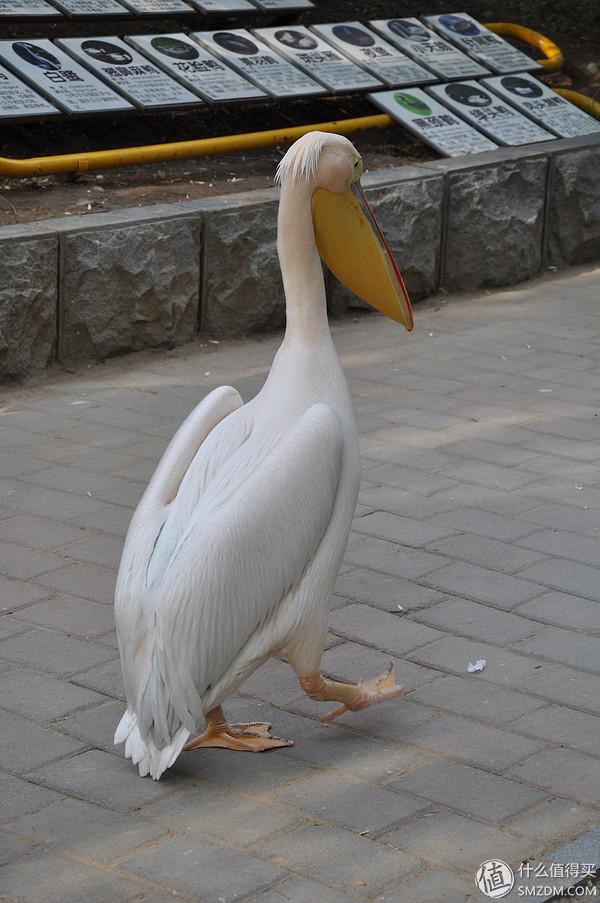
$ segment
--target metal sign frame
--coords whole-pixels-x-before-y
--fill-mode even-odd
[[[600,122],[571,103],[527,72],[517,74],[507,74],[482,80],[482,85],[513,105],[540,125],[558,137],[567,138],[600,132]],[[505,84],[509,82],[510,88]]]
[[[115,16],[131,16],[130,11],[118,0],[52,0],[55,4],[64,14],[70,18],[79,17],[96,17],[104,15]]]
[[[332,93],[368,91],[383,86],[381,81],[333,47],[317,34],[305,27],[295,25],[291,27],[273,27],[252,29],[252,34],[258,37],[300,69]]]
[[[422,16],[423,21],[442,36],[494,72],[501,74],[520,71],[539,70],[543,68],[540,64],[488,29],[474,18],[465,12]]]
[[[35,90],[7,67],[0,65],[0,121],[22,121],[34,118],[54,116],[59,116],[61,112],[42,95]],[[22,110],[14,113],[14,108]]]
[[[247,79],[273,98],[298,97],[320,95],[325,93],[322,86],[284,56],[275,51],[256,34],[244,29],[220,29],[209,32],[193,32],[191,37],[212,53],[222,59]],[[292,79],[291,84],[297,86],[292,90],[279,86],[279,82],[285,83],[285,78]],[[270,73],[276,79],[266,78]]]
[[[45,0],[0,0],[0,19],[4,20],[17,19],[29,19],[62,18],[62,12]]]
[[[443,156],[452,157],[489,151],[498,149],[498,145],[422,90],[418,88],[411,88],[404,91],[393,90],[369,94],[368,99],[393,118],[418,138],[431,146]],[[469,144],[474,148],[469,150]]]
[[[332,23],[311,25],[310,30],[374,76],[385,85],[389,87],[398,87],[430,83],[436,81],[437,77],[399,49],[383,39],[380,35],[358,21],[345,21]]]
[[[197,95],[191,92],[153,63],[118,37],[109,35],[89,38],[60,38],[55,42],[75,59],[125,97],[140,110],[149,110],[178,108],[204,103]],[[152,96],[152,91],[167,90],[169,87],[179,99],[171,101],[165,99],[149,103],[148,98]]]
[[[0,41],[0,60],[22,80],[39,92],[66,113],[75,116],[81,115],[111,113],[135,109],[133,105],[86,68],[81,65],[59,47],[47,39],[34,39],[30,41],[13,40]],[[90,91],[100,98],[95,103],[89,101]],[[83,104],[76,95],[80,93],[88,100],[88,104]],[[40,74],[46,75],[46,81],[40,80]],[[79,92],[80,82],[83,88]]]
[[[486,90],[483,84],[473,80],[465,80],[427,87],[427,92],[443,105],[448,107],[495,142],[504,146],[519,146],[552,140],[557,137],[490,90]]]
[[[489,75],[490,71],[428,27],[417,18],[400,18],[370,20],[369,25],[389,42],[430,70],[437,76],[447,81],[455,79],[465,79]]]
[[[196,93],[208,103],[232,103],[253,100],[263,100],[268,97],[263,91],[214,54],[183,33],[153,34],[127,36],[126,41],[186,88]],[[154,45],[163,42],[164,49]],[[171,44],[171,52],[166,52]]]

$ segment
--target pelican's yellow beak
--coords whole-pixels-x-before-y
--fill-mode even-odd
[[[410,300],[402,278],[394,261],[389,247],[364,195],[358,178],[346,191],[337,194],[318,187],[312,197],[312,213],[317,247],[320,255],[330,270],[342,284],[361,299],[391,319],[401,324],[410,332],[413,328],[413,318]]]

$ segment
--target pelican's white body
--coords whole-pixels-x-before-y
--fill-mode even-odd
[[[284,180],[280,202],[278,246],[287,304],[287,332],[261,393],[245,405],[236,391],[228,386],[211,392],[188,417],[168,447],[134,515],[126,538],[116,590],[115,610],[128,707],[115,735],[115,742],[126,741],[125,754],[156,779],[174,761],[206,712],[219,704],[271,655],[285,655],[299,677],[318,673],[327,631],[329,600],[347,542],[360,480],[358,440],[350,395],[328,328],[322,270],[315,243],[310,204],[316,186],[314,178]]]

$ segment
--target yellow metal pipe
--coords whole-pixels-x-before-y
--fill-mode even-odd
[[[554,88],[555,91],[569,101],[594,117],[600,119],[600,103],[592,98],[579,92],[568,89],[560,88]]]
[[[311,131],[322,131],[348,135],[361,130],[385,128],[393,122],[387,114],[377,114],[363,117],[227,136],[134,147],[20,159],[0,157],[0,176],[12,178],[64,173],[74,173],[132,165],[148,164],[250,150],[272,146],[293,141]]]
[[[544,58],[537,61],[548,71],[557,71],[564,65],[564,56],[559,47],[547,37],[529,28],[514,23],[492,22],[486,24],[486,28],[503,37],[510,37],[536,48],[543,54]]]

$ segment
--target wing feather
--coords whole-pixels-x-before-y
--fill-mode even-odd
[[[148,677],[154,637],[154,613],[143,587],[149,564],[163,531],[171,509],[187,473],[198,454],[218,426],[243,407],[243,402],[238,392],[233,387],[225,386],[214,390],[201,401],[185,420],[169,444],[132,518],[123,549],[115,595],[115,615],[126,694],[130,704],[135,700]],[[239,430],[230,430],[230,448],[221,443],[219,459],[224,460],[242,441]]]
[[[193,731],[202,717],[202,696],[220,679],[255,632],[269,623],[289,589],[298,583],[317,550],[330,521],[336,497],[343,455],[343,430],[337,414],[329,406],[314,405],[267,450],[251,442],[231,459],[231,468],[223,467],[204,492],[165,570],[163,579],[150,590],[154,602],[155,634],[150,671],[139,700],[138,721],[142,735],[148,734],[159,748],[183,725]]]

